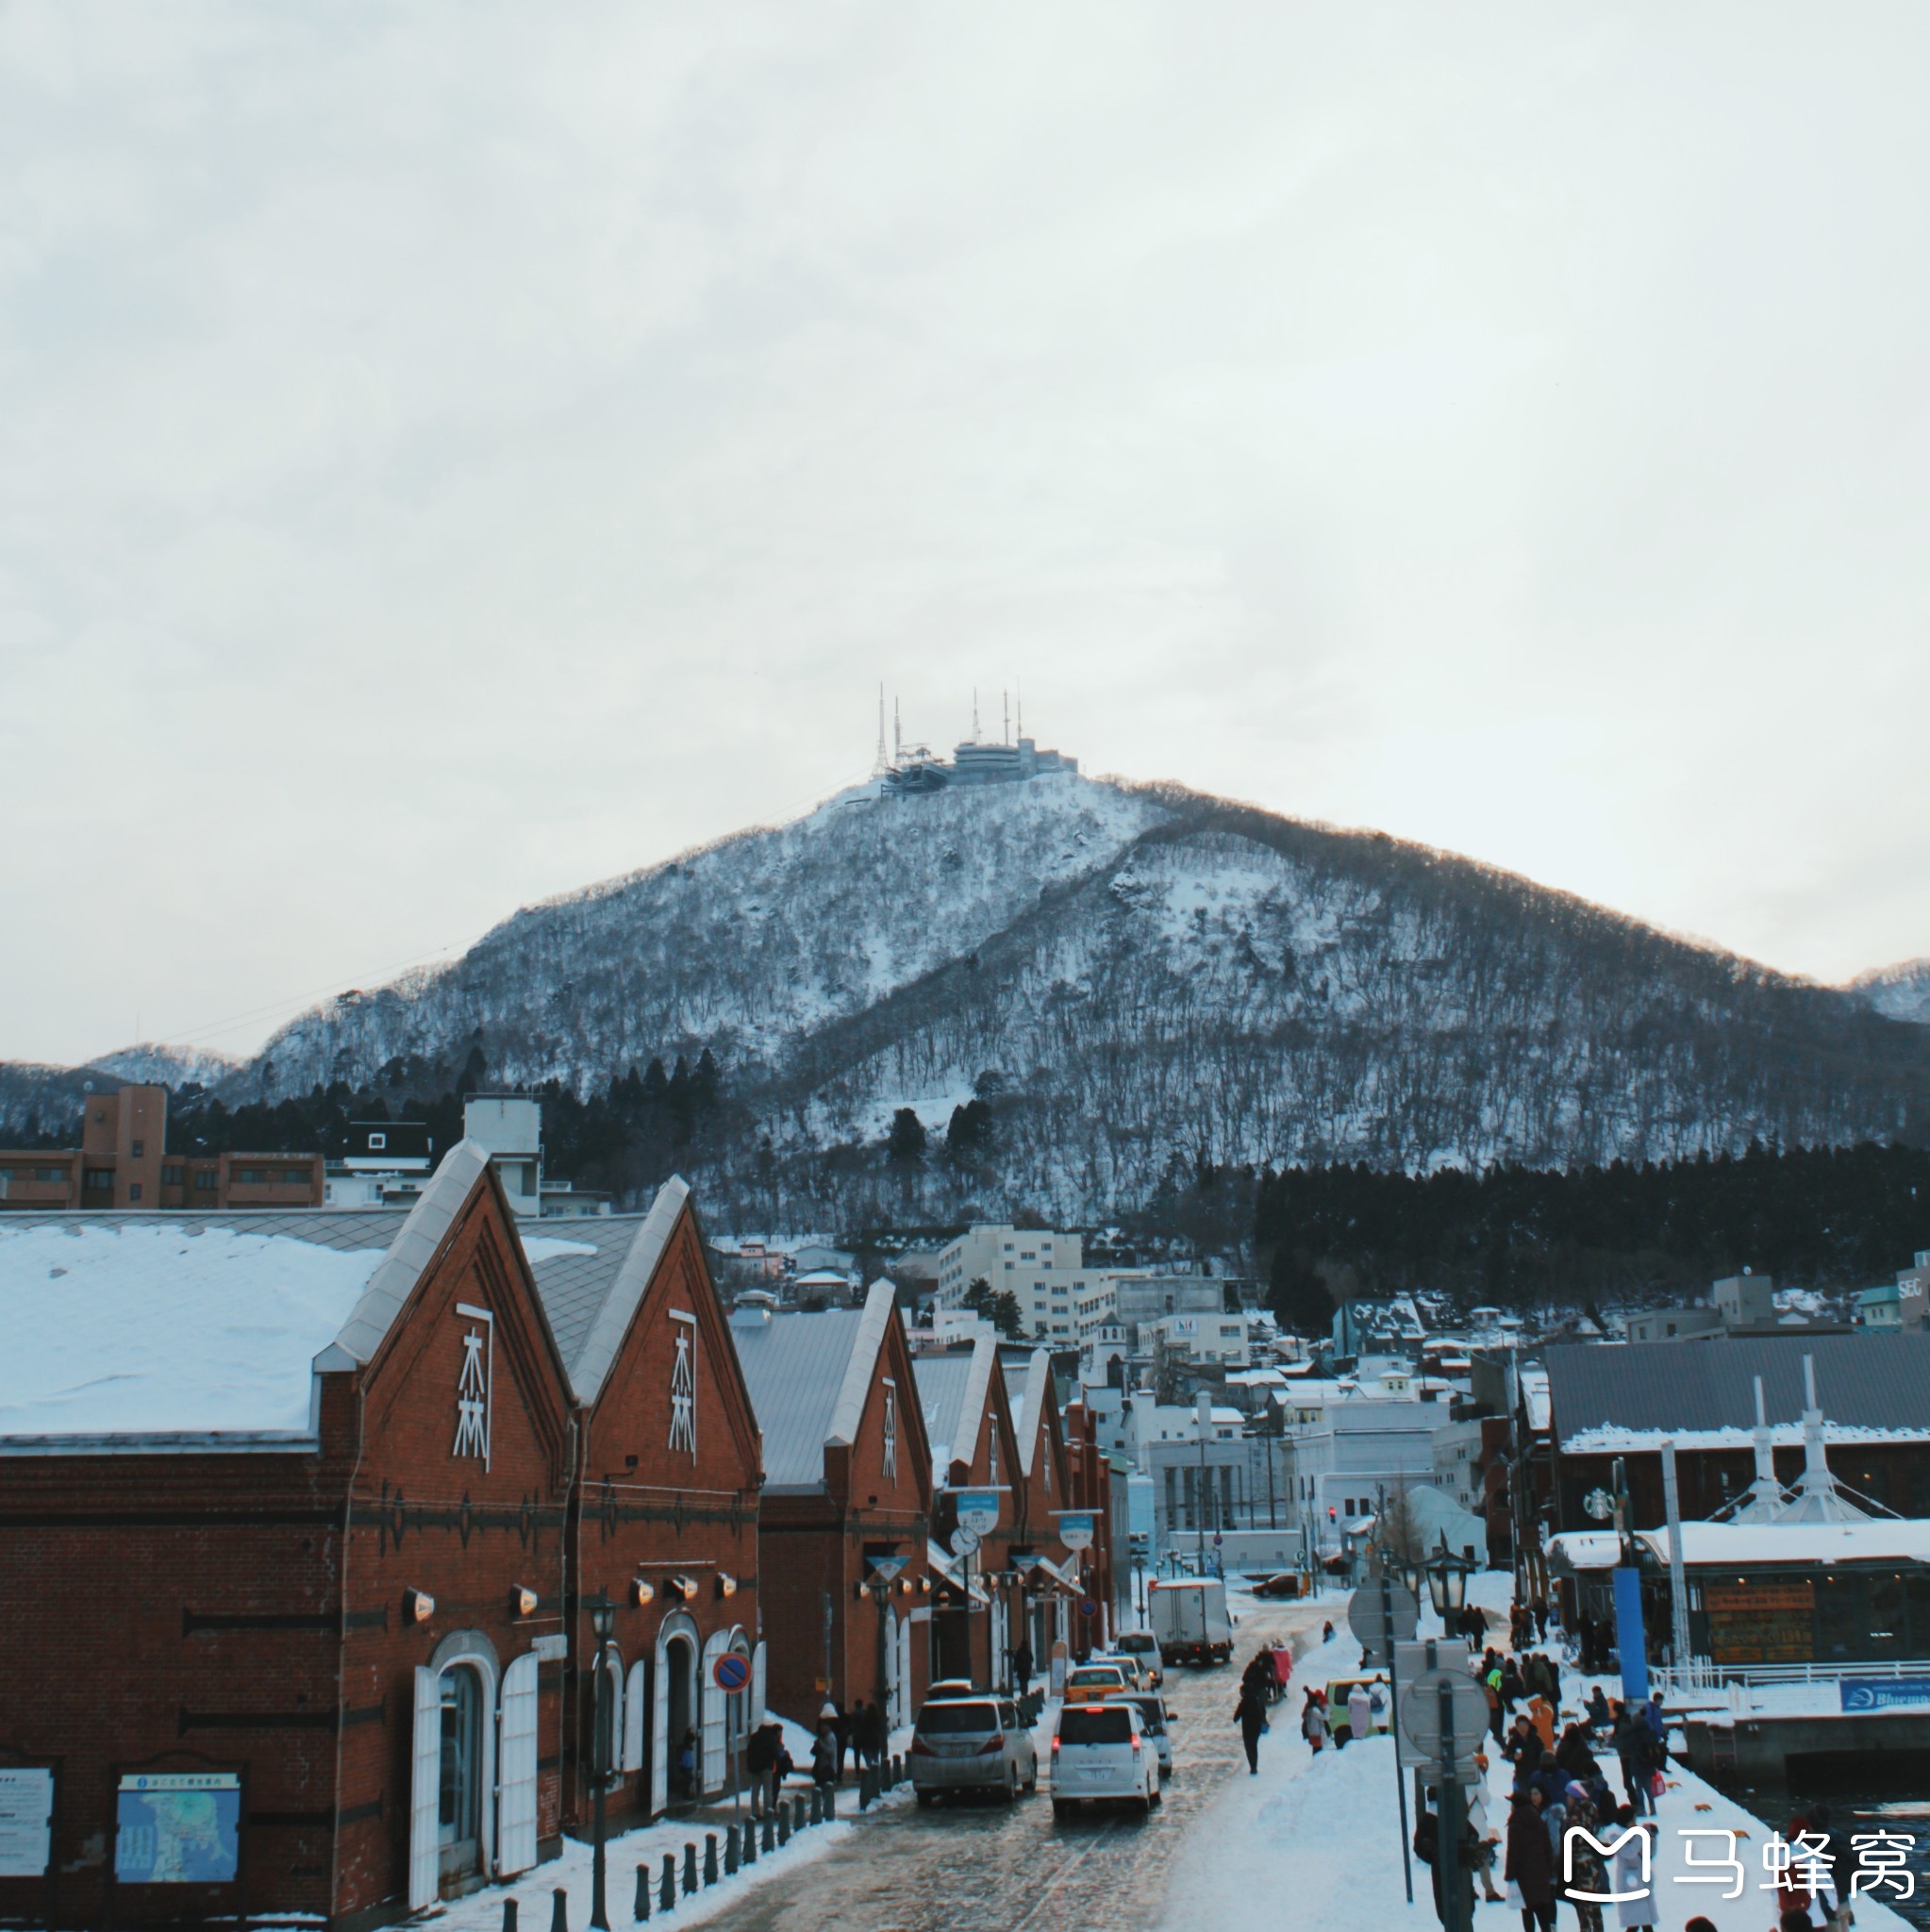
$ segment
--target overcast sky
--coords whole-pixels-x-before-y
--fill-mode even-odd
[[[145,1035],[247,1051],[300,1004],[474,938],[516,906],[805,807],[870,767],[878,681],[902,696],[907,727],[945,744],[1023,682],[1027,728],[1097,771],[1160,778],[1457,849],[1789,969],[1832,978],[1930,950],[1930,542],[1925,542],[1930,17],[1922,7],[87,7],[0,6],[0,1055],[73,1061]]]

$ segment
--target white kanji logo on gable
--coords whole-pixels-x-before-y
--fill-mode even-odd
[[[452,1456],[456,1457],[472,1457],[482,1460],[487,1470],[490,1459],[492,1393],[493,1316],[489,1310],[465,1304],[457,1304],[458,1316],[484,1324],[480,1329],[473,1326],[465,1331],[457,1395],[457,1425]]]
[[[672,1451],[681,1451],[696,1457],[695,1428],[694,1348],[696,1330],[694,1316],[680,1310],[672,1310],[673,1320],[678,1324],[670,1389],[671,1420],[668,1445]]]

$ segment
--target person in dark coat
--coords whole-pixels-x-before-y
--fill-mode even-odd
[[[1593,1689],[1586,1707],[1586,1719],[1588,1730],[1606,1732],[1612,1722],[1609,1705],[1603,1688],[1598,1683]]]
[[[743,1763],[750,1779],[751,1803],[754,1815],[759,1811],[762,1794],[767,1787],[777,1742],[781,1740],[781,1733],[775,1725],[766,1724],[752,1732],[745,1743]]]
[[[1524,1932],[1555,1932],[1556,1861],[1543,1813],[1539,1788],[1534,1786],[1516,1797],[1511,1807],[1505,1840],[1505,1878],[1516,1886],[1522,1901],[1522,1924]]]
[[[1546,1643],[1549,1620],[1549,1609],[1545,1600],[1539,1597],[1534,1600],[1531,1608],[1537,1629],[1537,1641]]]
[[[1572,1778],[1586,1785],[1593,1781],[1599,1774],[1599,1768],[1582,1726],[1577,1724],[1570,1724],[1563,1731],[1556,1752],[1557,1764]]]
[[[1233,1720],[1240,1727],[1251,1774],[1257,1774],[1259,1739],[1267,1728],[1267,1707],[1264,1694],[1253,1681],[1243,1684]]]
[[[854,1774],[859,1770],[863,1759],[864,1743],[870,1728],[870,1707],[860,1696],[853,1699],[848,1712],[840,1720],[840,1730],[842,1748],[840,1752],[840,1775],[843,1757],[847,1752]]]
[[[1443,1927],[1451,1924],[1443,1896],[1438,1789],[1430,1787],[1414,1834],[1413,1852],[1429,1869],[1436,1912]],[[1458,1924],[1464,1926],[1473,1925],[1473,1874],[1484,1849],[1474,1829],[1464,1820],[1457,1861],[1457,1889],[1461,1894]]]
[[[1609,1741],[1618,1757],[1628,1803],[1637,1817],[1645,1815],[1653,1809],[1648,1766],[1651,1734],[1644,1723],[1622,1707],[1618,1710],[1613,1722]]]
[[[1501,1673],[1500,1693],[1505,1712],[1511,1716],[1517,1704],[1523,1700],[1524,1683],[1517,1659],[1511,1655],[1502,1662]]]
[[[1018,1693],[1022,1698],[1029,1693],[1030,1679],[1035,1671],[1035,1657],[1028,1642],[1023,1639],[1011,1653],[1011,1666]]]
[[[863,1730],[857,1740],[863,1754],[865,1763],[874,1768],[888,1756],[889,1731],[887,1713],[882,1704],[873,1702],[867,1709]]]
[[[814,1783],[823,1788],[834,1788],[838,1781],[841,1752],[838,1726],[834,1717],[822,1717],[812,1748],[812,1774]]]

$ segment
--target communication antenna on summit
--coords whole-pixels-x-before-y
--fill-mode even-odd
[[[878,734],[873,776],[883,776],[889,768],[887,755],[885,722],[885,700],[884,688],[881,681],[878,698]]]
[[[902,762],[903,750],[902,732],[899,701],[895,696],[893,702],[893,743],[894,762]]]
[[[1023,737],[1023,687],[1020,687],[1017,702],[1017,731],[1019,737],[1022,741]]]

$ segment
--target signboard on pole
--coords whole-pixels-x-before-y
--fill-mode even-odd
[[[1382,1582],[1371,1579],[1355,1591],[1349,1600],[1346,1614],[1350,1627],[1372,1661],[1387,1664],[1390,1659],[1391,1643],[1412,1641],[1418,1628],[1419,1609],[1415,1594],[1398,1580],[1385,1586],[1388,1602],[1384,1608]]]
[[[1442,1706],[1444,1690],[1451,1711],[1454,1766],[1463,1778],[1472,1775],[1472,1758],[1488,1728],[1489,1709],[1485,1693],[1463,1671],[1450,1668],[1433,1671],[1401,1686],[1397,1717],[1399,1730],[1424,1772],[1439,1775],[1443,1766]]]
[[[999,1525],[1002,1491],[999,1488],[983,1487],[956,1491],[954,1496],[957,1523],[982,1540]]]
[[[1054,1511],[1057,1522],[1059,1540],[1069,1551],[1077,1552],[1091,1546],[1095,1529],[1095,1513],[1088,1511]]]

